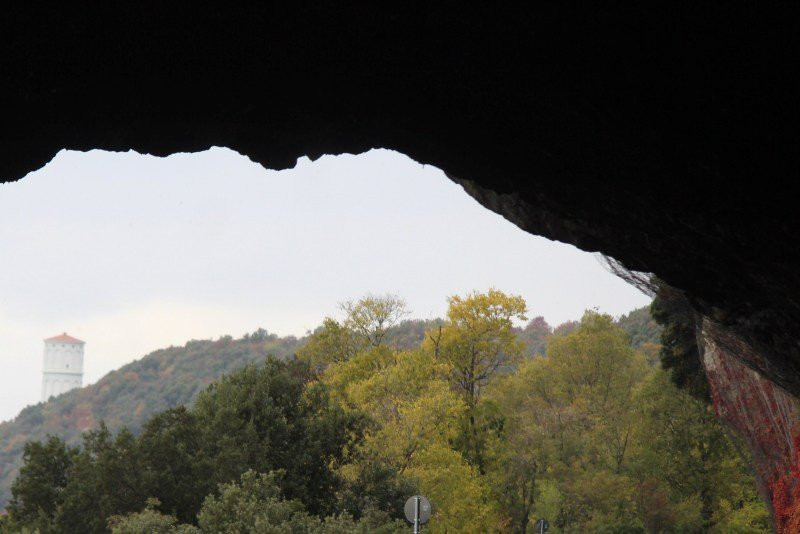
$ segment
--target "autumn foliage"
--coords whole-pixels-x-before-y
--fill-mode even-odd
[[[658,329],[641,309],[619,319],[588,310],[580,321],[552,328],[539,317],[522,326],[528,308],[522,297],[491,291],[451,297],[445,320],[400,322],[405,304],[398,297],[369,297],[343,306],[344,320],[327,319],[291,357],[242,367],[203,387],[209,375],[281,341],[262,334],[212,342],[194,342],[150,356],[112,375],[131,390],[122,405],[145,421],[137,428],[115,431],[104,424],[86,433],[77,448],[58,436],[43,444],[35,440],[24,445],[25,461],[13,485],[8,516],[0,518],[0,531],[83,532],[372,532],[391,533],[409,530],[400,520],[406,496],[424,493],[434,506],[427,532],[529,532],[538,518],[549,518],[552,532],[770,532],[770,518],[745,464],[707,401],[678,388],[656,361]],[[709,368],[720,386],[715,390],[716,410],[767,452],[792,453],[798,449],[780,433],[794,417],[793,406],[767,383],[760,395],[737,391],[732,381],[759,379],[719,353]],[[782,530],[792,529],[798,479],[788,462],[759,458],[762,465],[780,468],[763,473],[763,495],[775,496]],[[201,375],[192,383],[201,390],[191,404],[146,415],[158,393],[139,394],[157,376],[165,386],[181,385],[180,377],[193,370]],[[764,422],[748,418],[756,411],[773,419],[766,435],[757,436]],[[101,393],[116,386],[106,379],[85,391]],[[42,407],[46,413],[73,397],[67,394]],[[80,416],[96,418],[95,410],[81,409]],[[792,448],[780,452],[775,443]]]
[[[722,349],[711,340],[706,340],[704,360],[715,410],[718,416],[741,437],[751,455],[757,483],[764,499],[772,504],[776,533],[800,533],[800,434],[797,429],[800,418],[800,408],[796,399],[776,385],[745,365],[740,354],[734,355]]]

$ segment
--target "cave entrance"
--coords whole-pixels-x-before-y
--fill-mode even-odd
[[[524,296],[534,317],[541,315],[553,326],[580,318],[584,310],[595,308],[616,317],[648,304],[649,298],[608,273],[597,258],[576,248],[525,233],[501,217],[483,208],[435,167],[422,165],[395,151],[375,150],[361,155],[325,156],[314,162],[302,157],[292,169],[272,172],[229,149],[217,148],[205,152],[160,158],[132,153],[62,151],[49,165],[18,182],[1,185],[6,229],[4,249],[12,252],[4,269],[9,331],[20,332],[13,352],[23,351],[22,340],[37,331],[69,331],[82,339],[94,338],[94,350],[111,356],[86,376],[89,382],[149,351],[190,339],[242,333],[265,327],[272,332],[300,337],[314,328],[341,302],[369,293],[398,293],[406,299],[414,316],[423,319],[444,316],[447,296],[495,287]],[[39,325],[15,323],[12,308]],[[36,362],[38,346],[25,358]],[[90,335],[89,331],[117,334]]]
[[[9,352],[24,355],[2,389],[9,392],[26,378],[35,385],[38,371],[37,331],[66,330],[88,341],[86,379],[94,398],[136,390],[156,365],[158,380],[171,384],[158,392],[161,408],[192,400],[196,390],[184,387],[188,379],[175,364],[153,362],[181,350],[194,354],[228,350],[237,343],[264,344],[288,357],[332,314],[342,325],[347,319],[336,304],[370,294],[396,294],[404,299],[415,322],[390,339],[405,350],[429,341],[425,334],[448,312],[447,297],[495,288],[524,298],[529,309],[524,320],[516,318],[514,332],[524,346],[524,359],[535,362],[546,350],[548,342],[578,332],[585,309],[612,315],[614,328],[625,330],[641,362],[652,368],[658,360],[657,329],[643,309],[650,299],[609,272],[596,257],[570,246],[531,235],[483,207],[435,167],[421,165],[399,153],[379,149],[357,156],[326,156],[314,161],[302,157],[292,169],[272,172],[228,149],[216,148],[206,152],[157,158],[133,153],[61,152],[46,168],[0,190],[0,200],[10,231],[0,236],[12,259],[4,265],[3,292],[17,314],[2,309]],[[617,466],[601,472],[613,483],[644,496],[640,502],[628,502],[642,522],[677,521],[679,501],[663,504],[669,485],[653,477],[642,487],[620,477],[629,438],[627,432],[595,435],[618,454],[602,453]],[[545,497],[529,504],[529,512],[555,518],[575,494],[568,497],[555,476],[537,490]],[[63,410],[72,439],[97,422],[92,402],[74,392],[76,400]],[[483,453],[468,458],[471,445],[462,445],[466,461],[451,465],[470,477],[467,487],[480,489],[491,462]],[[113,424],[140,428],[155,409],[141,399]],[[516,444],[520,449],[507,459],[508,474],[527,468],[523,449],[536,443]],[[683,425],[713,425],[706,410],[694,403],[696,418],[680,420]],[[686,409],[661,397],[663,404],[650,406],[650,414]],[[577,397],[584,417],[600,417],[602,412],[586,407],[588,397]],[[642,373],[635,387],[669,387],[669,383],[645,383]],[[575,482],[591,493],[597,489],[588,478]],[[666,505],[673,517],[650,517]],[[168,351],[134,361],[153,350],[169,346]],[[706,521],[710,501],[694,520]],[[568,356],[575,348],[566,342],[559,350]],[[46,405],[35,412],[48,424]],[[587,378],[598,363],[585,361]],[[558,417],[575,409],[566,403]],[[14,443],[9,450],[19,453],[22,443]],[[0,482],[10,485],[11,469]],[[497,392],[495,401],[512,403]],[[527,436],[544,441],[551,435]],[[542,429],[549,423],[533,418]],[[614,337],[601,341],[613,347]],[[626,395],[634,396],[633,381]],[[513,374],[513,365],[500,371]],[[215,371],[232,370],[220,364]],[[601,321],[586,328],[602,328]]]

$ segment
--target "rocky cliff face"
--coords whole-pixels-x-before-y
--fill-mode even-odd
[[[754,356],[742,353],[747,348],[719,340],[725,335],[706,322],[701,333],[703,341],[703,362],[706,372],[716,413],[743,443],[752,459],[759,491],[766,502],[771,505],[777,533],[794,533],[800,530],[800,404],[796,398],[745,364]]]
[[[187,8],[169,2],[155,9],[136,3],[79,9],[60,3],[45,10],[24,2],[0,15],[0,107],[0,180],[15,180],[47,163],[61,149],[135,150],[156,155],[202,150],[214,145],[231,147],[270,168],[288,168],[301,156],[362,152],[374,147],[392,148],[445,171],[479,201],[528,231],[616,258],[633,270],[655,273],[671,285],[684,290],[698,311],[736,332],[763,357],[763,373],[797,396],[800,392],[800,263],[796,243],[800,230],[795,197],[786,193],[785,182],[800,175],[797,87],[793,75],[799,49],[790,6],[769,2],[745,7],[652,5],[587,8],[582,4],[543,4],[516,10],[441,2],[419,10],[399,4],[370,4],[347,9],[334,5],[255,4],[242,7],[210,1]]]

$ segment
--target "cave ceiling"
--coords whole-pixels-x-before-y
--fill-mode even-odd
[[[180,4],[130,3],[38,7],[34,2],[6,6],[0,20],[1,123],[0,132],[0,181],[17,180],[48,163],[60,149],[128,151],[160,155],[227,146],[272,169],[292,167],[299,156],[363,152],[380,146],[442,169],[480,202],[530,232],[609,255],[631,269],[653,273],[686,292],[697,309],[743,334],[764,356],[763,372],[795,394],[800,394],[800,263],[797,248],[800,219],[791,186],[800,174],[798,163],[797,19],[787,3],[678,6],[672,3],[594,5],[561,2],[515,10],[492,5],[476,10],[457,2],[432,3],[420,8],[400,3],[351,4],[347,9],[328,3],[264,3],[241,7],[215,2]]]

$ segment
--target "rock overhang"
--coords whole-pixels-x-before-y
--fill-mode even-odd
[[[292,167],[297,158],[389,148],[442,169],[483,204],[529,232],[607,254],[631,269],[652,272],[686,293],[697,310],[745,338],[768,362],[761,370],[796,395],[800,394],[800,257],[796,251],[800,220],[787,183],[799,176],[796,88],[791,75],[799,47],[793,47],[792,17],[777,4],[745,8],[726,6],[679,8],[672,5],[586,7],[575,3],[515,10],[468,8],[450,1],[420,9],[397,5],[296,7],[292,5],[236,7],[214,2],[198,6],[54,7],[45,11],[24,5],[4,14],[1,24],[4,123],[0,127],[0,180],[15,180],[47,163],[61,149],[133,150],[158,155],[202,150],[215,145],[232,148],[269,168]]]

